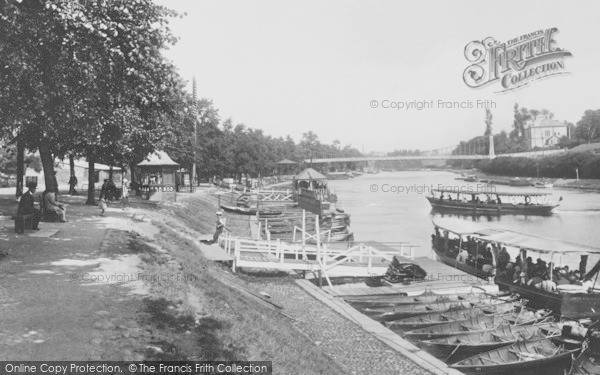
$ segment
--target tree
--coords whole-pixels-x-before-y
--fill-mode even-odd
[[[167,21],[174,13],[147,0],[117,1],[24,0],[20,2],[0,1],[0,49],[0,118],[7,126],[3,128],[0,137],[20,133],[30,150],[39,150],[47,187],[57,186],[53,171],[53,157],[76,153],[88,155],[88,162],[104,160],[121,162],[126,159],[153,149],[169,131],[167,116],[173,114],[173,102],[180,98],[181,84],[173,66],[162,57],[161,48],[175,41],[167,26]],[[91,177],[87,203],[93,204],[94,181]]]
[[[596,110],[586,110],[580,121],[578,121],[575,130],[575,136],[589,143],[600,137],[600,109]]]

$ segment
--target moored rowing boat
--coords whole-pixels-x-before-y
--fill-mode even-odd
[[[551,339],[545,338],[539,340],[522,342],[517,342],[512,345],[489,351],[468,358],[451,365],[451,367],[467,374],[505,374],[536,375],[540,374],[549,375],[562,375],[564,370],[568,368],[571,361],[571,355],[577,351],[577,349],[568,350],[561,346],[557,346]]]

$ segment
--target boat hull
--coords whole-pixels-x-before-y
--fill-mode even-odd
[[[560,315],[565,318],[574,319],[600,319],[600,294],[594,293],[559,293],[549,292],[529,286],[516,285],[498,280],[497,284],[505,289],[518,294],[529,301],[529,306],[536,308],[547,308]]]
[[[553,209],[558,205],[545,205],[509,204],[503,203],[499,204],[477,203],[458,201],[459,200],[452,201],[431,197],[427,197],[433,209],[446,211],[461,212],[472,214],[490,215],[491,214],[497,215],[508,214],[543,215],[551,215]]]
[[[517,342],[522,341],[540,340],[551,335],[555,335],[560,331],[560,327],[556,323],[539,326],[526,325],[524,326],[514,326],[505,324],[492,331],[467,335],[464,337],[449,338],[434,340],[423,340],[419,342],[418,346],[429,353],[436,357],[452,363],[492,350],[511,345]]]
[[[461,263],[454,258],[446,255],[434,247],[432,248],[436,254],[438,261],[442,263],[458,269],[468,273],[481,279],[487,279],[490,275],[477,268],[464,263]]]
[[[542,347],[547,351],[554,351],[558,349],[548,339],[526,342],[521,342],[477,355],[451,365],[451,367],[456,369],[466,374],[492,374],[496,375],[505,374],[534,375],[544,374],[545,375],[564,375],[564,371],[569,368],[571,361],[571,356],[577,350],[559,350],[555,355],[542,358],[523,360],[514,357],[514,353],[535,353],[534,347]]]

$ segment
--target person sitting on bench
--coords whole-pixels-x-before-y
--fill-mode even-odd
[[[39,230],[38,226],[41,218],[41,212],[34,207],[34,199],[33,195],[36,191],[37,185],[33,183],[27,184],[28,190],[20,197],[17,215],[33,215],[32,222],[32,229]]]
[[[46,193],[44,198],[45,212],[55,212],[59,217],[61,222],[67,222],[66,217],[66,205],[57,201],[56,195],[58,192],[58,187],[51,187]]]

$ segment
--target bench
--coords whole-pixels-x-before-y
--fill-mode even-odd
[[[26,215],[16,214],[18,215],[13,215],[12,218],[15,222],[15,233],[19,234],[23,234],[26,228],[27,229],[33,229],[33,220],[34,214],[24,214]]]

